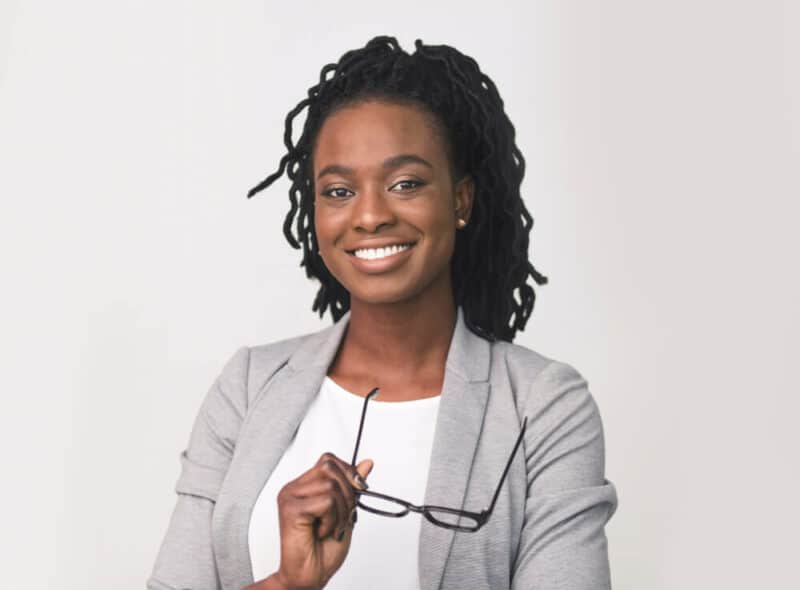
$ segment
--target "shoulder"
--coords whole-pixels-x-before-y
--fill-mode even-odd
[[[316,348],[316,345],[324,340],[331,330],[331,326],[318,330],[305,333],[271,342],[261,343],[247,347],[249,351],[248,389],[251,400],[263,389],[265,384],[277,373],[283,369],[300,349],[306,350]]]
[[[540,386],[555,385],[584,378],[576,368],[568,363],[551,357],[523,345],[501,341],[492,342],[492,371],[507,374],[515,390],[531,388],[535,384]]]
[[[497,371],[504,375],[510,385],[521,413],[529,416],[562,411],[571,412],[581,407],[593,414],[597,414],[596,404],[589,390],[589,384],[586,378],[570,363],[547,356],[535,350],[519,344],[497,341],[492,344],[492,371]]]
[[[256,373],[262,372],[269,367],[276,364],[285,364],[295,351],[308,339],[319,332],[310,332],[280,340],[249,346],[252,368]]]
[[[296,351],[314,339],[318,339],[326,334],[327,328],[314,332],[310,332],[270,342],[251,345],[241,345],[227,358],[215,382],[215,387],[241,414],[245,413],[269,380],[285,367]]]

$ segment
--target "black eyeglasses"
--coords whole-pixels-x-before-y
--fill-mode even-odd
[[[522,423],[522,429],[515,444],[501,477],[489,507],[479,512],[466,511],[447,507],[428,505],[417,506],[406,501],[387,495],[376,492],[364,490],[353,490],[357,496],[357,504],[360,508],[379,515],[398,518],[405,516],[411,511],[423,514],[427,520],[435,525],[450,529],[467,532],[474,532],[478,530],[488,521],[511,463],[522,440],[527,425],[527,416]],[[351,465],[355,468],[357,455],[363,429],[367,405],[370,399],[376,395],[379,389],[377,387],[368,393],[364,401],[358,433]]]

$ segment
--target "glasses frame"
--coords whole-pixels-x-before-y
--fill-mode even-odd
[[[357,497],[357,504],[360,508],[379,515],[398,518],[405,516],[410,512],[420,513],[432,524],[449,529],[466,532],[475,532],[485,525],[491,515],[503,483],[526,430],[527,416],[523,421],[521,431],[512,450],[488,508],[478,512],[469,511],[447,507],[432,505],[424,505],[418,506],[409,502],[389,495],[367,490],[353,490]],[[394,502],[405,508],[400,513],[382,511],[362,504],[359,496],[366,496]],[[366,395],[362,410],[359,427],[351,464],[355,468],[359,448],[364,424],[367,406],[370,399],[378,394],[379,388],[375,387]],[[438,520],[432,515],[431,511],[443,512],[474,520],[476,525],[465,525],[453,524]]]

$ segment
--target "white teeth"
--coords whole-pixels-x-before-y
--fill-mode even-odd
[[[382,248],[372,248],[355,250],[354,255],[359,258],[371,260],[384,258],[398,253],[411,247],[411,244],[406,244],[402,245],[394,245]]]

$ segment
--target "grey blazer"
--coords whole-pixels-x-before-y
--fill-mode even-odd
[[[529,419],[524,440],[515,457],[488,522],[477,532],[454,532],[422,520],[419,542],[419,586],[421,590],[455,589],[598,590],[611,588],[605,525],[617,508],[615,486],[604,477],[604,438],[600,415],[586,382],[574,368],[521,346],[500,341],[491,343],[468,330],[460,307],[448,354],[424,502],[476,511],[487,508],[525,416]],[[193,427],[188,446],[181,454],[182,469],[176,485],[177,502],[146,588],[152,590],[239,590],[253,582],[248,545],[249,518],[258,495],[291,440],[333,361],[349,319],[349,312],[336,323],[320,331],[277,342],[238,349],[208,391]],[[421,518],[413,512],[405,518]]]

